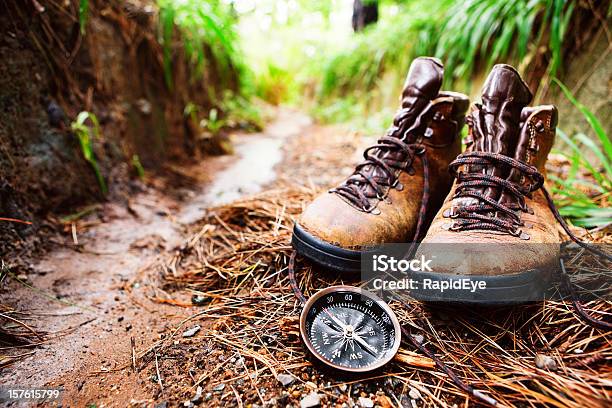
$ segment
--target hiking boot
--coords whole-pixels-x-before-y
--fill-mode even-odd
[[[557,121],[557,109],[551,105],[527,107],[532,98],[532,94],[515,69],[507,65],[495,65],[483,86],[482,104],[474,104],[466,119],[469,131],[466,143],[467,149],[448,167],[455,178],[451,192],[433,221],[415,256],[433,257],[432,272],[413,274],[418,280],[432,279],[440,282],[468,278],[472,281],[485,282],[486,289],[472,293],[462,289],[441,294],[439,290],[419,290],[412,295],[422,300],[446,300],[491,303],[510,303],[541,298],[553,272],[558,269],[560,242],[555,218],[551,210],[548,195],[542,190],[545,161],[553,143]]]
[[[401,98],[401,107],[394,118],[393,125],[378,142],[364,151],[364,161],[356,166],[355,172],[341,184],[316,198],[305,210],[294,226],[292,244],[298,253],[321,265],[339,271],[360,271],[360,255],[364,249],[384,243],[407,242],[426,228],[449,191],[452,181],[448,171],[448,165],[461,151],[460,133],[469,104],[467,95],[440,91],[443,78],[443,66],[438,59],[422,57],[414,60],[410,67]]]

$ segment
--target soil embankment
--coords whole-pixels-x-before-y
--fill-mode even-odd
[[[0,7],[0,138],[0,216],[34,223],[0,222],[0,254],[7,265],[24,250],[31,250],[33,233],[52,226],[44,220],[49,213],[68,213],[75,205],[101,200],[105,197],[124,198],[135,191],[129,180],[137,178],[140,163],[148,171],[156,171],[172,160],[200,159],[202,152],[218,150],[219,136],[202,140],[196,126],[183,113],[189,103],[205,112],[217,103],[225,90],[235,87],[237,73],[229,71],[223,75],[230,80],[221,85],[213,58],[206,65],[202,80],[192,81],[192,69],[183,52],[179,34],[175,32],[176,44],[167,44],[171,71],[164,70],[164,47],[159,40],[158,16],[152,1],[113,1],[91,0],[86,13],[79,12],[79,1],[58,2],[47,0],[16,2],[1,2]],[[90,112],[100,123],[100,136],[90,135],[84,146],[70,126],[81,112]],[[105,195],[95,171],[96,165],[110,192]],[[84,124],[91,129],[95,126],[90,117]],[[94,164],[85,159],[89,153]]]

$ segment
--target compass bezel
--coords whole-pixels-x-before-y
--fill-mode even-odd
[[[320,362],[327,366],[340,371],[355,373],[371,372],[383,366],[392,360],[398,352],[401,341],[401,331],[399,322],[395,314],[387,303],[372,293],[366,290],[357,287],[345,285],[336,285],[321,290],[309,298],[302,310],[300,317],[300,323],[299,327],[302,340],[311,355],[315,357]],[[335,364],[325,359],[316,351],[309,338],[306,329],[307,317],[315,302],[326,295],[332,293],[343,292],[348,292],[365,297],[375,302],[389,317],[394,329],[395,341],[392,348],[388,351],[386,357],[382,358],[374,364],[365,367],[357,368],[351,368]]]

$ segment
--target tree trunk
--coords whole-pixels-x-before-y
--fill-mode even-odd
[[[371,24],[376,23],[378,19],[378,0],[371,1],[365,0],[354,0],[352,21],[352,25],[354,32],[358,32],[362,30],[367,26]]]

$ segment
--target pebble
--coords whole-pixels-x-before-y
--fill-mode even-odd
[[[535,359],[535,363],[536,367],[541,369],[556,370],[557,366],[555,360],[548,356],[541,354],[536,354]]]
[[[416,400],[417,400],[421,399],[421,395],[419,391],[418,390],[414,388],[410,388],[409,393],[410,398]]]
[[[342,384],[338,386],[339,390],[343,392],[346,392],[347,388],[348,388],[346,384]]]
[[[193,295],[191,299],[191,301],[193,305],[200,306],[205,305],[207,299],[205,296],[199,295]]]
[[[316,384],[310,381],[308,381],[307,383],[306,381],[306,386],[314,390],[316,390],[318,388]]]
[[[316,392],[312,392],[301,399],[300,404],[300,408],[311,408],[320,406],[321,400],[320,402],[320,397]]]
[[[202,394],[203,390],[201,386],[198,386],[196,392],[195,396],[192,398],[191,402],[194,404],[199,404],[202,400]]]
[[[213,391],[219,392],[224,390],[225,386],[225,385],[226,384],[222,383],[217,385],[213,388]]]
[[[277,380],[285,387],[290,385],[295,382],[296,378],[292,375],[286,374],[278,374],[277,376]]]
[[[416,334],[418,335],[414,335],[413,337],[417,343],[422,344],[424,340],[424,336],[420,334]]]
[[[373,408],[374,406],[374,402],[369,398],[363,397],[359,397],[358,402],[359,405],[364,408]]]
[[[277,335],[269,334],[268,335],[264,335],[264,337],[266,341],[268,344],[272,344],[272,343],[276,342],[276,341],[278,337]]]
[[[192,337],[200,331],[201,327],[198,325],[195,326],[187,330],[183,333],[183,337],[186,338]]]

